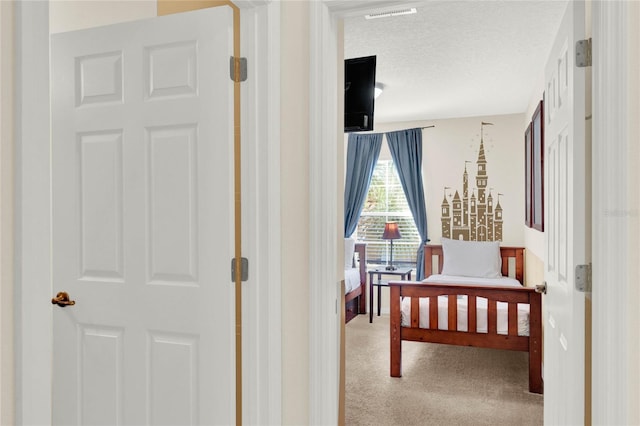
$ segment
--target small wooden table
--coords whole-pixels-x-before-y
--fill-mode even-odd
[[[373,286],[378,286],[377,297],[377,313],[380,317],[381,307],[381,287],[388,287],[389,281],[382,281],[382,275],[388,275],[399,276],[401,280],[411,280],[413,268],[400,268],[393,270],[386,270],[384,266],[379,267],[368,271],[369,275],[369,303],[370,323],[372,323],[373,317]],[[377,276],[377,281],[374,281],[374,276]]]

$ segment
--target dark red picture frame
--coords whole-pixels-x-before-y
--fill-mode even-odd
[[[531,163],[532,167],[531,172],[531,227],[542,232],[544,231],[544,99],[540,101],[533,115],[531,125]]]
[[[532,123],[530,123],[525,132],[525,157],[524,161],[525,179],[525,226],[532,227]]]

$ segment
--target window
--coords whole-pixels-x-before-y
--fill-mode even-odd
[[[415,266],[416,256],[421,239],[416,227],[394,164],[392,160],[379,160],[374,170],[366,201],[357,228],[357,239],[367,243],[367,260],[369,264],[387,264],[390,253],[390,242],[381,238],[387,221],[397,221],[402,239],[394,240],[393,263],[399,265]]]

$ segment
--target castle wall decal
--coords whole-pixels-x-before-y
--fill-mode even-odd
[[[485,154],[483,134],[484,125],[493,125],[493,123],[482,122],[480,144],[477,161],[477,170],[475,186],[470,193],[469,176],[467,170],[467,164],[471,161],[465,161],[463,180],[462,199],[457,189],[450,203],[447,198],[447,190],[452,187],[444,187],[444,198],[442,204],[442,214],[441,218],[442,228],[442,237],[459,240],[478,241],[502,241],[503,233],[503,211],[499,201],[501,193],[497,193],[497,197],[495,207],[493,201],[492,188],[488,187],[488,179],[487,162]]]

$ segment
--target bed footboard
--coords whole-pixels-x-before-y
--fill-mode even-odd
[[[533,288],[521,287],[472,286],[452,284],[428,284],[402,281],[404,282],[390,282],[390,372],[392,377],[401,377],[401,362],[402,340],[416,341],[478,347],[524,351],[529,353],[529,392],[542,393],[543,387],[541,366],[542,362],[541,297]],[[487,298],[487,331],[479,332],[477,328],[476,298]],[[518,335],[518,304],[529,304],[529,336]],[[439,329],[438,318],[438,296],[447,296],[448,314],[446,331]],[[508,306],[508,329],[505,334],[498,334],[498,302],[506,302]],[[458,304],[461,299],[457,296],[466,296],[467,310],[467,331],[458,331]],[[420,328],[420,298],[429,298],[429,328]],[[406,326],[402,327],[401,300],[406,297],[411,297],[411,315]]]

